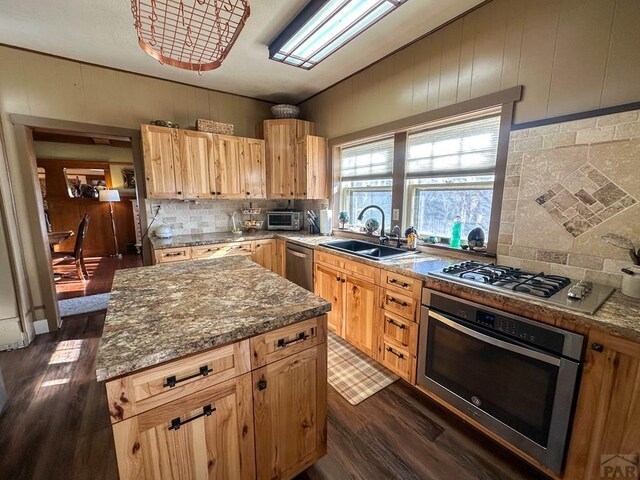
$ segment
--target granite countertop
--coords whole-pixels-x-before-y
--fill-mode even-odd
[[[585,327],[596,327],[618,336],[640,342],[640,301],[626,296],[616,290],[594,315],[578,312],[532,298],[485,290],[433,277],[428,273],[440,270],[445,266],[470,258],[464,253],[451,252],[448,256],[424,246],[420,253],[382,261],[371,260],[325,247],[320,244],[342,237],[332,237],[307,234],[303,232],[277,232],[263,231],[252,235],[236,236],[230,233],[175,236],[171,245],[155,247],[158,240],[154,238],[154,248],[166,248],[170,246],[183,246],[201,244],[193,242],[220,243],[232,241],[246,241],[269,238],[282,238],[295,243],[351,260],[382,268],[424,281],[429,288],[475,300],[488,305],[548,323],[568,322]]]
[[[103,381],[218,346],[234,342],[326,313],[331,309],[330,303],[243,257],[234,256],[218,259],[175,263],[120,270],[115,275],[103,333],[98,349],[96,375],[98,381]]]

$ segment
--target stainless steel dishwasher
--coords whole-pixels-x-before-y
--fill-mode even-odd
[[[312,292],[314,291],[313,280],[313,250],[311,249],[287,242],[286,245],[286,265],[285,267],[287,279]]]

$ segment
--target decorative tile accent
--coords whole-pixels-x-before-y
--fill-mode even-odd
[[[556,222],[564,227],[573,237],[577,237],[585,233],[595,226],[625,210],[635,204],[638,201],[614,183],[605,175],[590,164],[586,163],[536,198],[536,202],[545,209]],[[556,263],[566,263],[566,257],[564,262],[553,262]]]

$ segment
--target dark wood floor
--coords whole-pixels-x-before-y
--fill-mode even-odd
[[[56,281],[56,291],[58,300],[92,295],[110,292],[115,271],[122,268],[128,268],[142,266],[142,259],[141,255],[129,254],[119,258],[107,256],[105,257],[87,257],[85,261],[89,275],[88,280],[84,281],[79,280],[75,272],[75,264],[56,265],[55,269],[56,273],[60,273],[64,275],[60,280]]]
[[[0,479],[24,480],[116,480],[118,476],[103,385],[96,382],[94,371],[95,356],[105,314],[70,317],[58,332],[38,336],[33,344],[25,349],[0,353],[0,363],[9,394],[9,402],[0,418]],[[328,455],[300,476],[298,480],[337,479],[381,480],[386,479],[430,480],[511,479],[540,479],[545,478],[512,455],[436,405],[406,383],[400,381],[354,407],[329,387]]]

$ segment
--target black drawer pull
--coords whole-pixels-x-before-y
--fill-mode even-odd
[[[388,282],[392,284],[397,284],[404,288],[407,288],[411,285],[409,284],[404,282],[400,282],[400,281],[396,279],[392,279]]]
[[[199,372],[180,379],[178,380],[176,376],[174,375],[166,378],[166,383],[162,386],[171,388],[175,387],[177,383],[201,376],[205,377],[214,370],[209,369],[207,365],[199,367]]]
[[[391,324],[399,328],[400,329],[405,329],[406,327],[406,325],[400,323],[392,319],[387,319],[387,323]]]
[[[288,341],[283,338],[279,339],[277,342],[277,346],[278,348],[282,348],[295,343],[309,339],[309,335],[305,334],[305,332],[300,332],[302,333],[299,333],[298,337],[292,340],[288,340]]]
[[[336,277],[336,281],[340,282],[339,281],[341,280],[340,277]]]
[[[178,417],[171,420],[171,424],[168,428],[168,430],[179,430],[181,426],[204,416],[210,416],[217,409],[210,404],[204,406],[201,413],[188,419],[183,421]]]
[[[404,355],[396,352],[390,347],[388,347],[387,346],[386,351],[394,355],[400,359],[404,359]]]
[[[592,349],[593,350],[597,352],[602,352],[604,347],[603,346],[602,344],[596,343],[592,343],[591,347]]]
[[[409,304],[403,301],[400,301],[393,297],[389,297],[389,301],[392,302],[399,304],[400,306],[405,307],[409,306]]]
[[[184,252],[182,251],[178,252],[176,252],[168,253],[164,254],[165,257],[175,257],[184,255]]]

